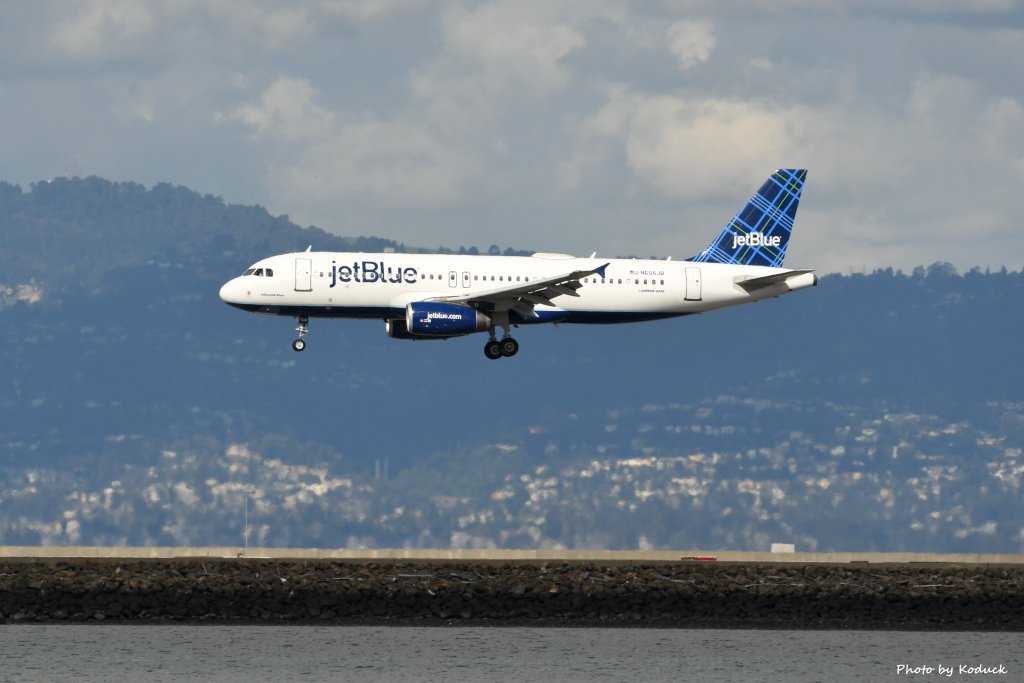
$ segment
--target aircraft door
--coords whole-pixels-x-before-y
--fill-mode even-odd
[[[452,288],[458,288],[458,275],[457,271],[449,271],[449,286]]]
[[[462,273],[462,288],[469,288],[471,280],[470,273],[467,271]]]
[[[701,301],[702,299],[700,267],[686,267],[686,287],[685,300],[690,301]]]
[[[297,258],[295,262],[295,291],[312,291],[311,280],[311,259],[305,258]]]

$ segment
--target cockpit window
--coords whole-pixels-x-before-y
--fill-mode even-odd
[[[265,271],[261,268],[259,269],[257,269],[254,274],[256,276],[263,276],[264,272]]]
[[[268,268],[268,269],[265,270],[265,275],[268,277],[272,277],[273,275],[273,270]]]
[[[243,276],[248,276],[253,274],[255,269],[250,269],[252,268],[248,269],[243,273]]]

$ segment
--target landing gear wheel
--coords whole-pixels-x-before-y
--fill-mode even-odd
[[[511,337],[507,337],[500,342],[500,347],[501,355],[505,357],[512,357],[519,351],[519,345],[517,341]]]
[[[484,350],[485,355],[488,359],[495,360],[501,358],[503,354],[502,351],[502,344],[496,340],[492,339],[486,343]]]
[[[304,338],[308,332],[308,316],[298,316],[297,318],[298,326],[295,328],[298,333],[298,338],[291,344],[294,351],[299,352],[303,351],[306,345]]]

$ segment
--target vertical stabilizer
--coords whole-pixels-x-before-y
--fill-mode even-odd
[[[713,243],[689,261],[777,267],[782,266],[807,173],[807,169],[779,169],[772,174],[732,220]]]

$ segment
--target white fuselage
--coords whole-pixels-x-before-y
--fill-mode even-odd
[[[549,306],[536,306],[537,317],[516,322],[523,323],[552,321],[590,323],[638,321],[704,312],[779,295],[817,283],[812,273],[799,273],[769,286],[749,291],[737,283],[788,272],[786,268],[660,260],[580,258],[554,254],[537,254],[531,257],[329,252],[299,252],[270,257],[253,264],[246,274],[224,284],[219,296],[229,304],[249,311],[291,316],[396,319],[404,315],[407,304],[430,299],[473,295],[574,271],[590,271],[607,264],[603,278],[596,274],[583,278],[575,296],[561,295]]]

